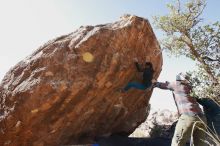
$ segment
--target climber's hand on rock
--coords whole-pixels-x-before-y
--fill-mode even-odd
[[[156,79],[152,79],[151,83],[152,81],[152,85],[153,84],[157,82],[157,80]]]
[[[152,84],[152,88],[158,87],[158,82],[153,82]]]

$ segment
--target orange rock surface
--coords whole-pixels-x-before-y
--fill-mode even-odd
[[[155,79],[159,76],[162,66],[162,55],[160,52],[160,47],[151,27],[147,20],[136,16],[124,15],[119,21],[102,25],[81,27],[72,33],[57,38],[47,43],[38,49],[31,55],[14,66],[5,76],[0,85],[0,145],[23,146],[53,146],[67,144],[75,144],[79,143],[92,142],[95,137],[106,136],[117,133],[131,134],[138,125],[146,119],[147,115],[146,109],[152,92],[151,90],[143,91],[132,89],[125,93],[118,92],[123,87],[130,81],[141,81],[141,74],[137,72],[132,58],[137,58],[143,64],[146,60],[151,62],[155,71],[154,75]],[[93,57],[90,63],[83,60],[83,54],[87,52],[92,53]]]

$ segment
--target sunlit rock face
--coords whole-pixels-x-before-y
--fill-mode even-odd
[[[132,59],[137,57],[140,63],[144,63],[146,60],[151,62],[155,71],[154,77],[157,78],[160,73],[162,65],[162,56],[158,42],[148,21],[145,19],[135,16],[125,15],[119,21],[102,25],[81,27],[74,32],[67,35],[62,36],[50,41],[38,49],[28,57],[20,62],[9,71],[5,76],[0,85],[0,145],[25,146],[53,146],[57,145],[92,142],[95,137],[106,136],[117,133],[123,133],[129,135],[141,123],[146,119],[147,115],[146,108],[148,104],[152,91],[141,91],[132,89],[125,93],[118,92],[123,87],[130,81],[140,81],[142,75],[137,72]],[[85,53],[90,54],[90,56],[85,56]]]

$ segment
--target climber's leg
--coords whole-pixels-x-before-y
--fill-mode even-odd
[[[141,90],[145,90],[147,88],[144,84],[136,82],[130,82],[124,87],[124,91],[127,91],[131,88],[135,88]]]

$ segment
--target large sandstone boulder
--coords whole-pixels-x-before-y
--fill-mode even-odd
[[[154,77],[158,78],[162,65],[162,55],[160,52],[160,47],[149,23],[146,19],[134,16],[127,15],[122,17],[119,21],[102,25],[81,27],[74,32],[60,37],[48,42],[37,50],[31,55],[12,68],[5,76],[0,85],[0,145],[25,146],[51,146],[74,143],[83,143],[93,141],[95,137],[106,136],[117,133],[131,134],[137,126],[145,120],[147,116],[146,110],[152,91],[149,90],[145,92],[133,89],[126,93],[119,92],[119,89],[126,85],[130,80],[140,80],[141,75],[137,72],[133,62],[133,58],[137,57],[142,64],[146,59],[152,63],[155,71]],[[94,57],[93,62],[88,62],[84,61],[82,55],[86,52],[90,52]]]

